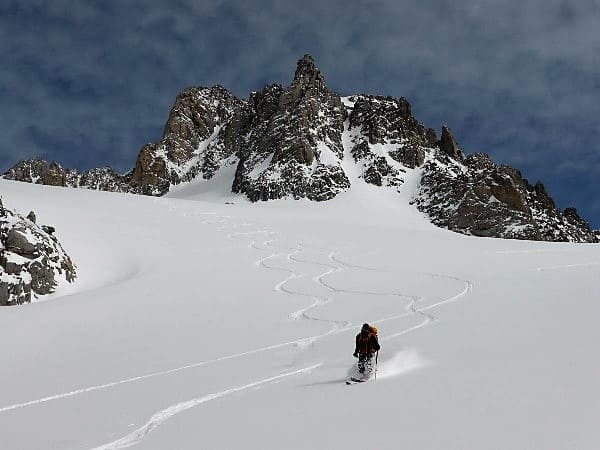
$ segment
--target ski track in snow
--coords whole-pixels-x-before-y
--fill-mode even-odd
[[[112,450],[130,447],[139,443],[151,432],[165,422],[174,416],[180,413],[204,403],[236,393],[248,389],[253,388],[285,378],[309,372],[317,368],[323,364],[319,363],[314,365],[290,372],[285,373],[237,387],[178,403],[168,407],[154,414],[145,424],[122,438],[109,443],[94,448],[93,450]]]
[[[266,261],[282,256],[282,253],[272,253],[269,255],[256,261],[255,265],[260,266],[265,269],[285,272],[289,274],[274,286],[273,290],[280,293],[305,297],[309,297],[314,301],[311,304],[298,310],[291,312],[288,316],[291,320],[296,320],[300,318],[307,320],[318,321],[327,323],[331,325],[330,331],[319,335],[301,339],[296,345],[300,346],[312,343],[319,339],[332,334],[339,330],[350,326],[350,322],[325,319],[314,316],[308,314],[309,311],[332,301],[332,297],[326,297],[313,294],[309,294],[286,287],[286,284],[292,280],[302,278],[306,275],[290,269],[267,264]],[[277,250],[277,249],[291,251],[285,255],[285,259],[289,262],[305,262],[294,258],[294,255],[304,252],[304,248],[302,244],[297,242],[295,247],[284,247],[272,245],[276,239],[268,239],[261,244],[266,248],[257,247],[255,240],[251,244],[251,248],[263,251],[268,251],[267,247]],[[335,267],[310,261],[308,264],[323,266],[327,266],[328,270],[313,278],[313,280],[318,279],[335,271],[342,270]],[[251,233],[229,233],[226,238],[232,239],[241,236],[247,236]],[[264,232],[269,235],[278,234],[275,232]]]
[[[413,296],[396,292],[375,292],[351,290],[335,287],[325,281],[327,276],[343,271],[343,267],[361,270],[380,272],[397,272],[389,270],[351,264],[344,261],[335,256],[335,252],[329,252],[328,259],[334,264],[327,264],[315,261],[296,258],[299,253],[305,253],[305,247],[298,241],[295,248],[277,246],[273,245],[276,239],[272,238],[261,243],[265,248],[256,247],[256,241],[251,242],[250,247],[257,250],[268,251],[267,247],[276,250],[291,250],[286,256],[286,261],[327,267],[326,271],[312,278],[312,280],[324,287],[333,294],[354,294],[370,296],[395,296],[401,299],[409,301],[404,313],[373,320],[370,322],[376,324],[417,314],[424,318],[423,322],[414,326],[386,336],[382,341],[387,341],[421,328],[439,319],[427,311],[442,305],[453,302],[467,295],[473,288],[473,281],[438,273],[418,272],[414,273],[428,276],[432,278],[441,278],[456,281],[464,284],[464,288],[459,293],[426,306],[417,307],[417,303],[424,298],[417,296]],[[301,341],[313,342],[326,336],[350,330],[351,322],[329,320],[306,314],[311,310],[332,301],[332,297],[326,297],[294,291],[284,286],[293,279],[301,278],[305,275],[290,269],[266,264],[266,261],[280,257],[283,253],[277,252],[256,260],[255,264],[266,269],[287,272],[288,276],[273,287],[275,291],[293,295],[309,297],[314,300],[311,304],[289,314],[290,318],[294,320],[301,318],[308,320],[320,321],[329,323],[333,327],[329,332],[316,336],[306,338]],[[277,235],[277,232],[262,230],[243,233],[230,233],[226,235],[229,239],[258,234]],[[321,252],[326,253],[327,249],[315,248]]]
[[[535,269],[536,271],[540,272],[545,271],[556,270],[576,268],[585,267],[597,266],[600,265],[600,262],[590,262],[588,263],[579,263],[563,265],[543,267],[539,267]]]
[[[542,253],[561,253],[569,250],[561,249],[530,249],[528,250],[499,250],[493,251],[493,253],[500,254],[521,254]]]
[[[355,293],[363,295],[392,295],[409,299],[410,301],[407,308],[409,312],[395,316],[393,316],[371,321],[376,324],[414,314],[418,314],[424,317],[424,321],[420,324],[393,334],[387,336],[381,340],[386,341],[398,337],[425,326],[429,323],[439,319],[433,315],[426,312],[439,306],[456,301],[465,296],[473,289],[473,281],[461,278],[437,273],[421,272],[414,272],[412,273],[428,276],[432,278],[441,278],[456,281],[464,284],[464,289],[457,294],[441,300],[429,305],[417,308],[417,302],[421,301],[423,297],[413,296],[408,296],[403,294],[391,292],[389,293],[374,293],[358,291],[346,291],[350,293]],[[350,268],[368,271],[383,272],[397,272],[385,269],[381,269],[348,263],[333,255],[329,257],[335,262],[343,266]]]
[[[557,270],[577,268],[587,267],[600,265],[600,262],[595,261],[593,262],[575,263],[562,265],[539,267],[529,270],[540,272],[553,270]],[[525,254],[548,253],[567,253],[573,250],[570,249],[533,249],[529,250],[503,250],[493,252],[499,254]]]
[[[178,367],[102,384],[78,389],[0,408],[0,413],[70,397],[125,384],[177,373],[186,370],[289,346],[303,347],[325,337],[352,330],[350,321],[326,319],[310,314],[309,312],[333,301],[335,296],[345,295],[382,296],[394,296],[408,303],[403,313],[371,320],[373,324],[396,320],[413,315],[421,315],[424,320],[416,325],[385,336],[381,341],[388,341],[421,328],[438,319],[426,311],[457,300],[466,295],[472,290],[473,282],[456,277],[433,273],[415,272],[422,275],[453,280],[464,283],[465,287],[459,293],[426,306],[417,307],[423,297],[408,295],[398,292],[374,292],[346,289],[335,286],[326,281],[327,277],[349,268],[359,270],[381,272],[395,272],[389,270],[351,264],[342,260],[332,251],[321,248],[313,249],[328,255],[328,263],[298,258],[299,254],[308,254],[302,243],[297,242],[295,248],[276,245],[278,233],[265,229],[259,229],[247,231],[230,231],[237,228],[255,226],[249,223],[234,223],[231,216],[220,216],[213,212],[193,212],[192,216],[210,216],[212,220],[202,220],[202,224],[218,226],[217,231],[226,232],[226,238],[231,239],[251,238],[247,248],[270,253],[256,260],[254,264],[264,269],[288,274],[273,286],[273,290],[284,295],[307,297],[311,299],[311,303],[289,314],[291,321],[300,319],[323,322],[330,325],[330,329],[323,333]],[[323,364],[316,365],[268,378],[242,386],[186,401],[171,406],[156,413],[140,428],[120,439],[96,448],[101,449],[125,448],[137,444],[153,430],[178,413],[214,399],[311,370]],[[306,274],[286,267],[281,267],[273,263],[278,258],[282,258],[290,264],[296,265],[306,264],[325,268],[322,272],[312,277],[310,281],[326,289],[331,295],[323,296],[294,290],[286,285],[291,281],[306,278]],[[258,247],[256,238],[261,235],[267,238]],[[169,211],[180,213],[178,206],[170,206]]]

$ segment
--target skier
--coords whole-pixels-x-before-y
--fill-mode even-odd
[[[366,323],[362,325],[361,332],[356,337],[356,344],[353,356],[358,358],[358,369],[361,374],[363,374],[363,380],[368,380],[373,374],[375,353],[379,351],[380,347],[377,334],[377,329]]]

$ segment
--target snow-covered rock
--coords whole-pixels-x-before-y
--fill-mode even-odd
[[[145,145],[139,153],[132,176],[131,184],[133,192],[151,195],[162,195],[168,191],[169,187],[198,177],[211,178],[221,165],[234,151],[231,141],[236,137],[224,129],[231,121],[235,122],[234,115],[246,104],[219,85],[211,88],[198,87],[188,88],[178,95],[165,126],[163,136],[159,141]]]
[[[131,192],[131,172],[123,175],[116,173],[111,167],[94,168],[84,172],[80,172],[75,169],[69,168],[65,169],[59,164],[55,162],[50,163],[44,160],[37,158],[20,161],[3,175],[5,179],[45,185],[67,187],[84,188],[115,192]]]
[[[563,212],[556,208],[553,201],[539,181],[534,187],[526,180],[518,170],[506,165],[496,165],[486,154],[473,154],[463,160],[462,156],[455,160],[445,152],[428,162],[422,175],[420,189],[414,201],[419,209],[428,215],[433,224],[461,233],[478,236],[551,241],[598,242],[597,237],[586,221],[580,218],[574,208],[568,208]]]
[[[345,103],[348,110],[348,150],[354,161],[358,165],[364,181],[377,186],[390,186],[398,188],[403,182],[403,174],[406,170],[421,166],[425,160],[425,155],[436,146],[436,135],[434,130],[426,128],[412,116],[410,104],[405,98],[396,99],[388,97],[358,95],[346,98]]]
[[[0,306],[31,302],[32,296],[45,295],[53,292],[58,283],[62,281],[73,282],[76,277],[75,267],[71,260],[53,234],[55,228],[46,226],[39,227],[35,222],[35,214],[31,211],[26,218],[19,214],[5,208],[0,199]]]

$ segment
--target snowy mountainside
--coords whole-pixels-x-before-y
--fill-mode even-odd
[[[309,55],[305,55],[298,63],[290,86],[268,85],[245,100],[236,97],[221,86],[188,88],[178,95],[170,113],[161,139],[143,146],[131,171],[121,176],[108,168],[94,169],[83,173],[39,160],[21,161],[4,175],[6,179],[59,186],[77,187],[160,196],[182,183],[210,181],[221,172],[228,174],[227,191],[244,195],[252,201],[288,198],[327,201],[356,186],[350,179],[355,170],[344,161],[349,158],[359,168],[361,182],[402,192],[403,175],[407,169],[423,167],[422,187],[413,200],[434,224],[464,234],[493,237],[555,241],[598,242],[597,232],[571,208],[559,211],[541,183],[531,184],[514,168],[497,165],[483,154],[474,154],[466,158],[449,128],[443,125],[439,140],[435,132],[414,118],[407,99],[367,95],[341,97],[329,88],[322,73]]]
[[[78,265],[78,283],[60,287],[50,301],[0,309],[0,337],[6,343],[18,336],[18,343],[1,346],[2,361],[10,361],[0,373],[0,434],[6,448],[112,449],[123,448],[187,448],[394,449],[403,446],[424,449],[596,449],[600,439],[595,419],[600,414],[599,363],[593,356],[599,336],[594,320],[600,312],[596,294],[600,255],[598,246],[467,237],[434,227],[408,202],[417,188],[418,167],[405,173],[401,193],[364,182],[326,202],[249,202],[233,195],[204,200],[191,189],[204,184],[185,183],[161,198],[31,185],[0,180],[7,207],[22,210],[28,206],[56,226],[57,234]],[[378,326],[381,340],[377,381],[349,387],[342,382],[354,369],[354,336],[365,320]],[[352,426],[359,415],[362,426],[377,433],[357,433]],[[374,414],[362,414],[367,404]]]

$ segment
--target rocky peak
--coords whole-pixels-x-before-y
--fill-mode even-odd
[[[540,202],[540,203],[545,209],[552,210],[556,208],[555,204],[553,200],[547,192],[544,185],[539,181],[537,181],[533,188],[537,198]]]
[[[412,116],[410,103],[404,98],[395,99],[391,97],[360,95],[349,97],[346,101],[349,110],[348,123],[351,138],[350,153],[363,172],[361,177],[365,182],[379,186],[391,186],[399,190],[403,184],[405,170],[423,166],[427,154],[436,146],[437,139],[433,130],[426,128]]]
[[[5,178],[17,181],[23,181],[40,184],[59,186],[65,186],[65,172],[60,165],[54,162],[50,163],[38,158],[27,160],[22,160],[10,169],[4,175]]]
[[[587,231],[592,231],[589,225],[579,214],[576,208],[572,207],[566,207],[563,212],[564,217],[571,223],[581,225],[585,227]]]
[[[279,111],[282,113],[293,112],[293,110],[304,109],[310,114],[316,113],[323,103],[329,103],[337,101],[339,107],[341,108],[340,99],[338,95],[330,91],[320,70],[316,65],[311,56],[307,54],[298,62],[296,71],[291,85],[284,89],[279,99]]]
[[[162,139],[156,142],[144,145],[139,153],[132,176],[132,183],[134,191],[149,195],[161,195],[167,192],[171,185],[191,180],[200,174],[211,177],[217,165],[217,160],[230,155],[222,148],[216,149],[217,143],[212,145],[218,134],[233,117],[237,111],[244,107],[245,103],[221,86],[208,87],[192,87],[184,90],[177,96],[166,123]],[[206,143],[203,149],[201,143]]]
[[[452,158],[461,162],[464,158],[464,156],[458,144],[449,127],[443,124],[441,138],[438,144],[441,151]]]
[[[408,140],[412,145],[431,147],[436,145],[436,136],[434,130],[426,128],[412,116],[411,106],[405,97],[397,99],[390,97],[360,95],[355,97],[355,102],[349,117],[350,128],[360,127],[362,132],[368,137],[370,145],[384,142],[397,143]]]
[[[298,61],[297,66],[292,84],[292,86],[300,86],[305,88],[310,87],[314,87],[318,89],[327,89],[324,77],[319,69],[316,65],[314,60],[311,55],[306,54]]]
[[[340,97],[326,87],[323,76],[309,54],[299,61],[292,85],[285,87],[275,85],[267,86],[262,92],[253,94],[250,103],[254,106],[247,120],[252,126],[244,145],[238,155],[240,159],[233,185],[233,192],[245,193],[251,200],[264,200],[292,196],[296,198],[307,197],[316,200],[324,200],[334,197],[339,191],[349,188],[349,182],[340,165],[343,154],[341,139],[345,113]]]

